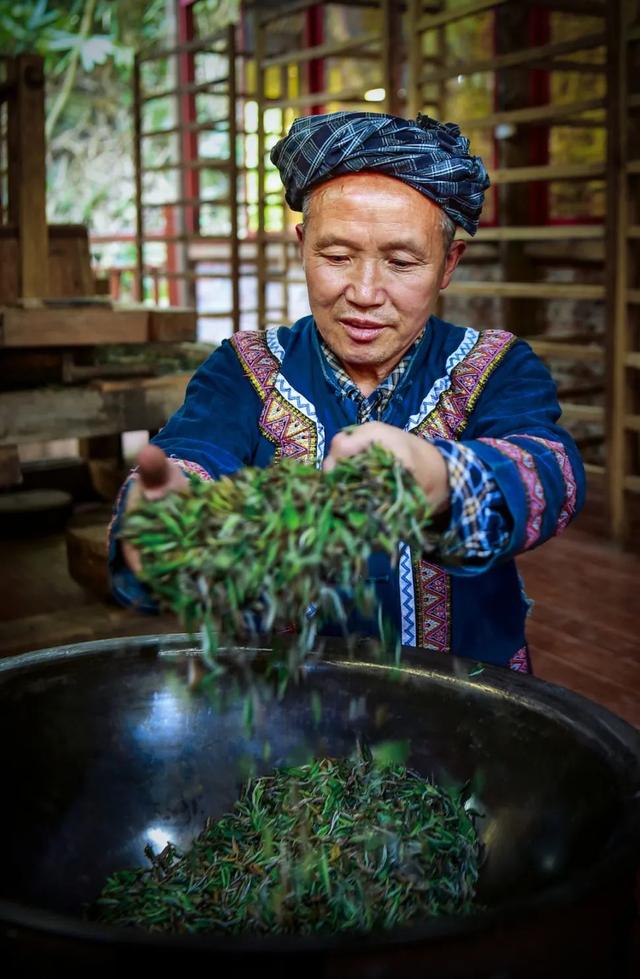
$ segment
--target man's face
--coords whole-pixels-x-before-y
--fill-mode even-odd
[[[446,255],[439,208],[423,195],[396,179],[373,173],[363,173],[332,178],[312,193],[307,222],[297,228],[311,309],[320,333],[364,393],[369,393],[394,367],[421,332],[434,307],[440,290],[446,288],[465,245],[457,241]]]

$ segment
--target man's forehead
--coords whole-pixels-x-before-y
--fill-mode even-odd
[[[442,212],[438,205],[422,194],[393,177],[388,177],[383,174],[365,172],[354,174],[341,175],[325,182],[312,190],[306,215],[333,223],[357,220],[371,227],[385,223],[392,223],[408,230],[412,226],[428,229],[439,227]]]
[[[427,208],[440,210],[436,204],[399,179],[388,175],[370,171],[363,171],[356,173],[339,175],[331,178],[311,190],[309,200],[315,205],[334,202],[336,198],[356,201],[364,196],[373,194],[379,197],[391,197],[405,201],[413,206],[423,205]]]

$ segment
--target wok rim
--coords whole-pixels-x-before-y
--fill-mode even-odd
[[[493,927],[507,924],[526,915],[540,913],[571,905],[593,894],[626,867],[630,880],[640,864],[640,730],[589,698],[539,678],[483,663],[481,674],[460,676],[460,670],[476,660],[403,646],[401,669],[412,675],[475,686],[487,685],[500,695],[536,711],[551,713],[554,719],[568,727],[578,727],[585,740],[595,742],[602,753],[607,741],[626,751],[631,764],[629,791],[622,817],[595,863],[564,881],[558,881],[529,895],[466,915],[441,916],[410,926],[387,931],[330,933],[306,935],[236,935],[204,934],[188,935],[111,927],[0,897],[0,929],[17,928],[84,943],[196,951],[204,949],[238,955],[245,953],[293,956],[311,952],[348,953],[437,942],[455,936],[467,938],[488,933]],[[0,659],[0,687],[5,677],[36,667],[111,652],[154,651],[157,656],[175,654],[177,658],[198,655],[197,639],[184,632],[115,637],[45,648]],[[344,658],[344,652],[332,653],[330,640],[327,651],[310,668],[398,669],[390,665]],[[624,761],[619,760],[617,767],[622,774]],[[428,653],[428,659],[418,659]]]

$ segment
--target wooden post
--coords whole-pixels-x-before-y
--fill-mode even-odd
[[[530,21],[530,9],[525,5],[507,3],[495,10],[495,38],[497,56],[528,45]],[[496,111],[506,111],[528,105],[530,96],[530,81],[528,67],[496,72],[495,107]],[[529,196],[530,186],[525,193],[517,184],[504,184],[497,187],[500,223],[506,226],[525,226],[531,223]],[[522,336],[538,333],[536,319],[537,303],[529,299],[506,299],[502,300],[503,310],[503,328]],[[531,263],[526,253],[524,242],[507,241],[499,243],[499,253],[505,281],[524,282],[531,277]],[[499,168],[527,166],[530,162],[528,133],[515,125],[512,135],[497,142]]]
[[[9,62],[8,83],[12,90],[8,116],[8,152],[9,222],[17,226],[19,247],[18,262],[18,295],[23,298],[42,298],[48,296],[48,237],[46,213],[46,162],[43,58],[35,55],[21,55]]]
[[[399,22],[400,12],[394,0],[381,0],[382,29],[383,71],[382,85],[385,91],[385,97],[384,104],[386,112],[395,115],[400,113],[400,100],[398,92],[399,84],[400,49],[401,35]]]
[[[256,245],[257,249],[257,327],[259,331],[265,328],[267,315],[266,300],[267,256],[265,234],[265,210],[266,204],[265,169],[265,83],[263,63],[265,55],[265,28],[260,21],[259,11],[254,8],[256,39],[255,50],[256,72],[257,128],[258,158],[257,162],[258,184],[258,229]]]
[[[422,52],[423,34],[418,28],[418,24],[421,18],[422,10],[422,0],[409,0],[408,6],[407,55],[407,96],[406,111],[408,118],[414,118],[422,109],[422,89],[420,77],[422,69]]]
[[[606,435],[607,464],[606,468],[607,510],[607,523],[610,536],[619,545],[624,545],[629,535],[629,517],[625,484],[631,457],[631,432],[627,430],[626,415],[633,410],[633,395],[632,372],[627,360],[632,332],[632,311],[628,301],[631,281],[629,230],[637,216],[637,203],[630,192],[630,183],[633,177],[627,173],[632,130],[629,118],[628,92],[629,88],[629,5],[621,0],[607,7],[608,56],[607,61],[608,142],[607,151],[608,181],[607,190],[606,266],[607,314],[606,344],[607,360]]]
[[[137,53],[134,60],[133,75],[134,154],[135,184],[136,228],[136,268],[134,278],[135,287],[134,292],[135,299],[139,302],[144,302],[144,233],[142,199],[143,190],[142,173],[142,114],[141,91],[141,73],[139,57]]]
[[[238,206],[237,200],[238,190],[237,104],[236,50],[235,25],[230,23],[227,30],[228,84],[229,159],[230,163],[228,176],[229,186],[230,230],[231,234],[230,247],[230,262],[232,305],[232,328],[234,333],[240,330],[241,299],[240,292],[240,274],[241,268],[239,246]]]

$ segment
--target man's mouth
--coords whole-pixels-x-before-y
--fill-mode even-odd
[[[341,325],[343,325],[349,337],[357,343],[369,343],[378,338],[382,331],[386,328],[386,324],[380,323],[375,321],[351,317],[340,318]]]

